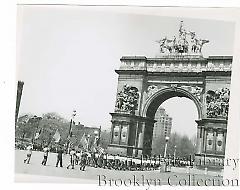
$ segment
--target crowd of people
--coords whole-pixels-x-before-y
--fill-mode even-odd
[[[183,159],[171,157],[170,155],[165,158],[161,157],[160,155],[151,157],[147,156],[142,156],[139,158],[130,157],[130,156],[111,155],[104,152],[91,152],[79,150],[72,148],[69,152],[69,159],[70,157],[69,164],[65,167],[68,169],[73,169],[78,168],[82,171],[85,171],[86,166],[91,167],[107,169],[114,170],[143,171],[152,170],[157,170],[161,168],[161,166],[171,167],[172,166],[178,167],[193,166],[193,160],[185,158]],[[63,155],[66,152],[60,146],[57,150],[56,163],[56,167],[63,167]],[[46,166],[50,149],[49,147],[43,147],[43,159],[41,165]],[[27,152],[25,161],[23,162],[29,164],[31,158],[33,147],[34,146],[30,145],[26,148]]]

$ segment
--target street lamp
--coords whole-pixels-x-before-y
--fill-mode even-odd
[[[169,139],[169,137],[167,135],[165,138],[165,145],[164,154],[164,158],[166,158],[167,148],[168,143]]]
[[[176,150],[177,146],[175,144],[174,149],[174,166],[175,164],[176,154]]]

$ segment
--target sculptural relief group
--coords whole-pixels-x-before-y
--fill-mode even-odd
[[[207,116],[211,118],[221,117],[226,118],[227,118],[228,115],[229,105],[230,90],[227,88],[221,88],[221,89],[213,91],[208,91],[206,96],[207,110]]]
[[[200,53],[202,52],[202,48],[204,44],[209,42],[209,40],[197,38],[196,33],[193,31],[188,31],[184,28],[183,23],[181,20],[179,31],[179,38],[177,39],[175,35],[172,39],[167,39],[169,38],[165,37],[156,42],[160,44],[160,53]]]
[[[130,86],[126,84],[125,84],[122,91],[120,91],[117,95],[116,105],[115,107],[116,111],[121,111],[129,113],[135,113],[133,112],[137,109],[139,96],[138,89],[136,87]]]
[[[228,114],[229,104],[230,90],[227,88],[222,88],[214,91],[210,90],[206,93],[206,113],[208,118],[216,118],[218,117],[227,118]],[[117,94],[117,98],[116,102],[115,111],[130,113],[134,114],[134,111],[137,109],[139,97],[138,89],[136,87],[125,84],[122,90]],[[180,86],[180,88],[187,90],[200,100],[203,91],[203,87],[193,86]],[[150,85],[148,88],[147,95],[149,97],[151,96],[159,90],[163,88],[166,88],[167,86],[163,87],[159,87],[154,85]]]

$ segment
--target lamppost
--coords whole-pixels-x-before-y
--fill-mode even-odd
[[[174,149],[174,164],[175,166],[176,154],[176,150],[177,146],[175,144]]]
[[[167,148],[169,137],[167,135],[165,138],[165,145],[164,154],[164,158],[166,158]]]

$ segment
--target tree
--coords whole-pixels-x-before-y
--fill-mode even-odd
[[[194,142],[187,136],[186,135],[182,136],[175,132],[171,133],[168,143],[167,150],[167,155],[169,155],[173,156],[174,155],[175,147],[176,149],[176,157],[180,157],[182,158],[187,156],[192,155],[195,153],[195,149]],[[152,155],[163,155],[164,153],[165,146],[166,142],[165,140],[165,136],[164,135],[160,137],[152,144]]]
[[[21,116],[18,118],[17,125],[15,132],[15,138],[19,140],[24,141],[26,140],[31,141],[36,126],[31,122],[31,118],[35,117],[34,116],[30,114],[26,114],[26,115]]]
[[[189,155],[193,155],[194,153],[194,147],[192,143],[189,138],[185,135],[180,139],[179,147],[177,149],[177,154],[181,157],[188,157]]]
[[[152,155],[162,155],[164,154],[165,140],[164,136],[163,136],[159,138],[154,142],[152,144]]]
[[[60,144],[64,144],[66,140],[68,135],[69,125],[69,121],[68,121],[59,115],[59,114],[52,112],[53,113],[49,113],[43,114],[42,119],[42,120],[40,123],[39,128],[41,128],[41,132],[40,136],[36,141],[36,143],[40,144],[41,146],[48,145],[54,145],[54,141],[53,136],[55,133],[58,128],[58,130],[61,136],[61,139]]]
[[[103,130],[102,132],[101,130],[100,145],[101,147],[105,149],[107,149],[107,148],[110,143],[111,135],[111,131],[109,130]]]

